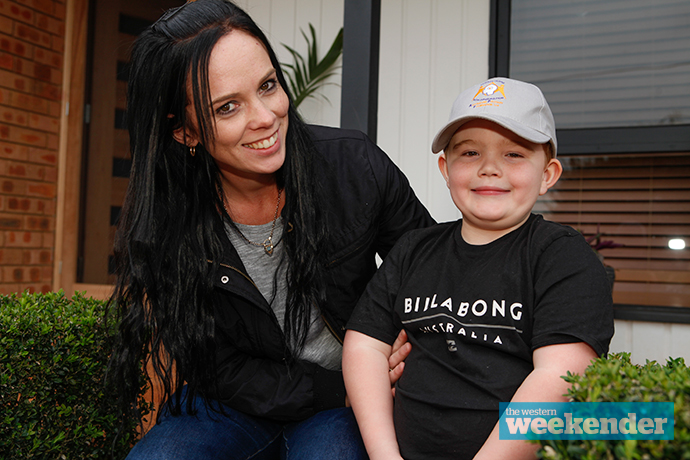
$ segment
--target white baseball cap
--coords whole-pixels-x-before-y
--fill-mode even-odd
[[[514,79],[497,77],[474,86],[464,91],[458,96],[453,104],[449,120],[447,124],[439,130],[432,142],[432,152],[437,153],[445,149],[455,132],[465,123],[473,119],[485,119],[496,123],[529,141],[540,144],[551,142],[553,149],[553,154],[556,155],[557,144],[554,118],[545,97],[537,86]]]

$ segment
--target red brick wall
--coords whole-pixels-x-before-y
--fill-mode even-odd
[[[0,293],[31,291],[49,291],[52,287],[52,276],[55,240],[58,140],[61,106],[61,90],[65,19],[65,0],[0,0]]]

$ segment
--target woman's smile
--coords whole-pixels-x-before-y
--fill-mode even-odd
[[[278,139],[278,130],[273,135],[263,140],[248,144],[244,144],[244,146],[254,150],[260,150],[267,149],[275,144]]]

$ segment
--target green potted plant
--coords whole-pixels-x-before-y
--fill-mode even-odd
[[[643,366],[631,363],[629,353],[614,353],[607,357],[594,360],[582,375],[569,373],[564,379],[571,385],[566,396],[573,402],[674,402],[674,440],[543,440],[537,441],[540,445],[538,458],[552,460],[591,460],[636,459],[640,460],[655,459],[690,459],[690,370],[682,358],[668,359],[666,364],[662,366],[655,361],[648,361]]]

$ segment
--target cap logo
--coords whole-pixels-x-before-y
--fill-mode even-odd
[[[469,108],[477,108],[489,106],[499,107],[506,99],[504,87],[504,83],[498,82],[490,81],[480,86],[478,91],[473,98]]]

